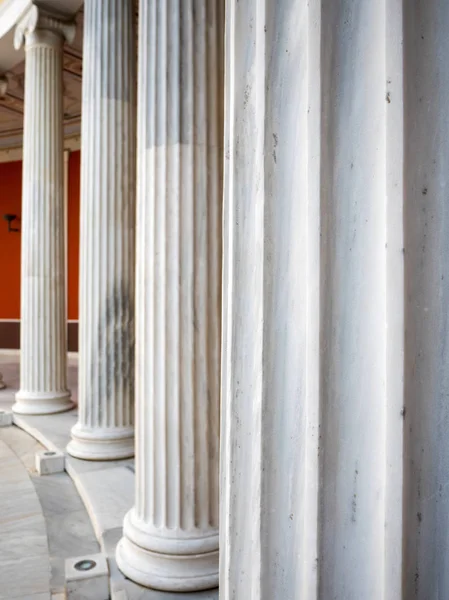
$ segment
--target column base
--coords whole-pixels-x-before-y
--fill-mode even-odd
[[[84,428],[77,424],[71,430],[72,441],[67,445],[67,452],[74,457],[85,460],[117,460],[134,457],[134,427],[100,428]]]
[[[218,587],[219,577],[219,557],[218,553],[219,535],[217,530],[191,536],[188,531],[180,531],[177,537],[173,530],[169,530],[170,537],[161,536],[161,530],[147,525],[136,518],[134,507],[126,515],[124,520],[123,537],[117,546],[116,555],[117,564],[122,572],[129,578],[143,586],[164,591],[181,592],[199,591]]]
[[[15,396],[16,402],[12,407],[12,411],[18,414],[38,415],[51,414],[63,412],[70,410],[76,405],[71,399],[71,395],[70,391],[58,392],[38,392],[18,391]]]
[[[191,592],[210,589],[218,587],[219,580],[218,561],[218,550],[202,554],[178,555],[160,554],[140,547],[126,537],[122,537],[116,549],[116,559],[118,567],[126,577],[143,586],[163,591],[180,592]]]

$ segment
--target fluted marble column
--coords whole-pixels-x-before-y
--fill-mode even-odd
[[[72,40],[75,33],[74,25],[62,22],[32,5],[17,27],[14,41],[16,49],[25,43],[25,81],[23,155],[21,301],[21,354],[20,387],[13,410],[25,414],[39,414],[59,412],[71,408],[72,404],[66,382],[65,255],[64,250],[63,117],[62,56],[64,39]]]
[[[79,347],[79,420],[72,430],[72,440],[68,446],[68,453],[79,458],[104,460],[125,458],[134,455],[134,289],[135,267],[135,76],[136,65],[133,0],[112,0],[105,2],[86,0],[84,7],[81,196],[81,225]]]
[[[218,477],[220,345],[223,84],[223,50],[224,0],[181,0],[165,2],[141,0],[140,4],[138,126],[138,164],[136,350],[136,504],[125,518],[124,535],[116,551],[119,568],[130,578],[144,585],[165,590],[187,591],[215,587],[218,582]]]
[[[232,0],[227,3],[224,234],[224,276],[220,549],[220,599],[276,600],[441,600],[449,598],[449,209],[449,35],[448,0],[412,0],[405,2],[356,2],[345,0]]]

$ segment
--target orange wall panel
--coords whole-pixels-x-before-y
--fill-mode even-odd
[[[20,255],[21,233],[13,232],[8,232],[8,223],[3,219],[4,214],[16,214],[20,220],[21,210],[22,166],[22,161],[16,162],[0,163],[0,272],[1,276],[0,291],[0,319],[20,319]],[[16,220],[11,224],[15,228],[21,228],[21,223]]]
[[[0,163],[0,272],[1,276],[0,291],[0,319],[20,319],[20,257],[21,233],[8,232],[8,223],[2,218],[5,213],[15,214],[21,219],[22,162]],[[80,199],[80,151],[70,153],[69,159],[68,212],[68,320],[78,320],[78,289],[79,267],[79,221]],[[14,221],[13,226],[21,228],[21,222]]]

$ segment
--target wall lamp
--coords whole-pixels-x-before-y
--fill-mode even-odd
[[[17,219],[17,215],[13,214],[4,214],[3,217],[8,223],[8,232],[19,232],[20,230],[19,228],[15,228],[11,226],[12,222]]]

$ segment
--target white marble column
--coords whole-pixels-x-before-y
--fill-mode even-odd
[[[134,291],[135,269],[135,135],[136,43],[132,0],[112,0],[105,2],[86,0],[84,7],[84,24],[81,176],[79,362],[79,420],[72,430],[72,439],[67,449],[70,454],[82,459],[101,460],[125,458],[134,455]]]
[[[64,244],[63,96],[62,77],[62,56],[64,39],[73,40],[75,25],[62,22],[32,5],[17,27],[14,40],[16,49],[25,44],[25,82],[23,152],[21,291],[21,354],[20,387],[13,409],[17,413],[32,414],[54,413],[70,409],[72,405],[66,383],[65,257]]]
[[[136,503],[125,519],[124,535],[117,549],[117,563],[124,574],[140,584],[164,590],[185,591],[211,588],[218,584],[218,501],[221,257],[223,94],[223,64],[224,0],[180,0],[167,2],[141,0],[140,5],[138,100],[138,151],[136,331]]]
[[[330,600],[400,598],[402,224],[395,211],[402,209],[400,186],[386,203],[390,159],[400,184],[400,164],[395,163],[396,144],[400,147],[400,118],[389,129],[386,83],[396,47],[385,58],[391,20],[375,2],[231,0],[227,5],[224,332],[221,433],[220,598]],[[400,264],[393,275],[390,253]],[[400,32],[390,34],[400,50]],[[387,364],[387,346],[394,351]],[[389,293],[399,301],[394,308]]]
[[[405,305],[404,478],[404,599],[437,600],[449,597],[449,329],[449,104],[446,100],[449,96],[449,8],[445,0],[414,0],[404,3],[403,15],[404,89],[404,214]]]
[[[231,0],[227,3],[224,231],[224,276],[220,546],[220,599],[227,600],[250,598],[265,600],[441,600],[449,597],[449,244],[449,12],[446,0],[395,2],[354,2],[350,0]]]

